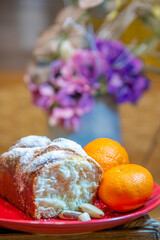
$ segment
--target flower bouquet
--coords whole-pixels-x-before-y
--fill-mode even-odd
[[[141,59],[135,56],[132,51],[119,40],[101,37],[102,33],[102,25],[96,30],[98,26],[94,26],[94,20],[90,11],[101,5],[104,1],[88,1],[79,1],[79,5],[65,7],[56,19],[55,24],[40,36],[36,44],[33,54],[33,60],[29,67],[25,76],[25,80],[31,93],[33,103],[46,111],[49,121],[50,126],[60,126],[64,129],[81,132],[82,127],[81,123],[83,116],[90,113],[94,109],[96,101],[100,96],[103,97],[109,96],[115,104],[123,103],[127,102],[136,103],[142,95],[150,86],[150,82],[144,74],[144,65]],[[102,116],[103,112],[98,114]]]

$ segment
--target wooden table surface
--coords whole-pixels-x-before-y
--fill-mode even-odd
[[[121,117],[122,134],[124,145],[129,154],[131,162],[141,164],[149,169],[153,175],[155,181],[160,184],[160,128],[158,133],[158,127],[160,124],[160,81],[159,76],[150,75],[152,87],[143,97],[138,104],[134,106],[129,104],[126,104],[119,106],[120,117]],[[23,77],[24,73],[15,71],[10,72],[4,71],[0,71],[0,102],[1,106],[0,117],[0,153],[7,151],[11,144],[18,139],[24,136],[33,134],[42,135],[47,135],[47,118],[42,110],[32,105],[30,99],[29,92],[23,81]],[[159,220],[160,222],[160,206],[150,213],[150,216]]]

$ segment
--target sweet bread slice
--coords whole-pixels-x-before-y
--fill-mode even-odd
[[[35,219],[48,218],[56,217],[61,210],[77,210],[82,203],[93,203],[96,197],[98,187],[101,180],[102,170],[98,163],[88,156],[81,147],[81,146],[74,142],[63,138],[56,139],[52,141],[46,137],[36,136],[27,136],[16,142],[9,150],[9,151],[1,155],[0,160],[0,195],[19,208],[23,211],[27,213]]]

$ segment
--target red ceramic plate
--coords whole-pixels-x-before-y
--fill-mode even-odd
[[[109,228],[124,224],[138,218],[139,217],[152,210],[160,204],[160,186],[155,182],[153,192],[148,202],[142,207],[134,211],[126,213],[119,213],[115,212],[110,209],[99,200],[94,204],[101,208],[105,213],[105,217],[102,219],[93,219],[87,222],[81,222],[73,220],[64,220],[56,219],[38,220],[34,220],[18,209],[10,204],[5,199],[0,198],[0,226],[3,227],[27,232],[31,233],[46,234],[72,234],[90,232]]]

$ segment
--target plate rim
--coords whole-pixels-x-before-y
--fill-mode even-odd
[[[153,203],[153,206],[151,203],[151,206],[147,207],[147,210],[145,207],[148,202],[143,206],[142,207],[130,212],[126,213],[126,215],[119,216],[117,217],[107,218],[97,219],[93,219],[90,221],[85,222],[81,222],[76,220],[69,220],[53,221],[55,222],[45,220],[47,221],[38,220],[30,219],[32,220],[24,219],[18,219],[20,220],[14,219],[0,218],[0,224],[2,223],[15,224],[24,225],[28,225],[32,226],[35,225],[35,226],[39,225],[50,226],[54,226],[58,227],[65,225],[65,227],[72,225],[70,224],[74,225],[74,227],[82,225],[91,225],[98,224],[98,225],[103,223],[121,221],[119,220],[134,218],[134,219],[139,216],[139,217],[150,211],[154,209],[160,205],[160,185],[158,185],[155,181],[154,183],[154,187],[155,189],[159,189],[159,192],[157,196],[150,200],[151,201],[157,201]]]

